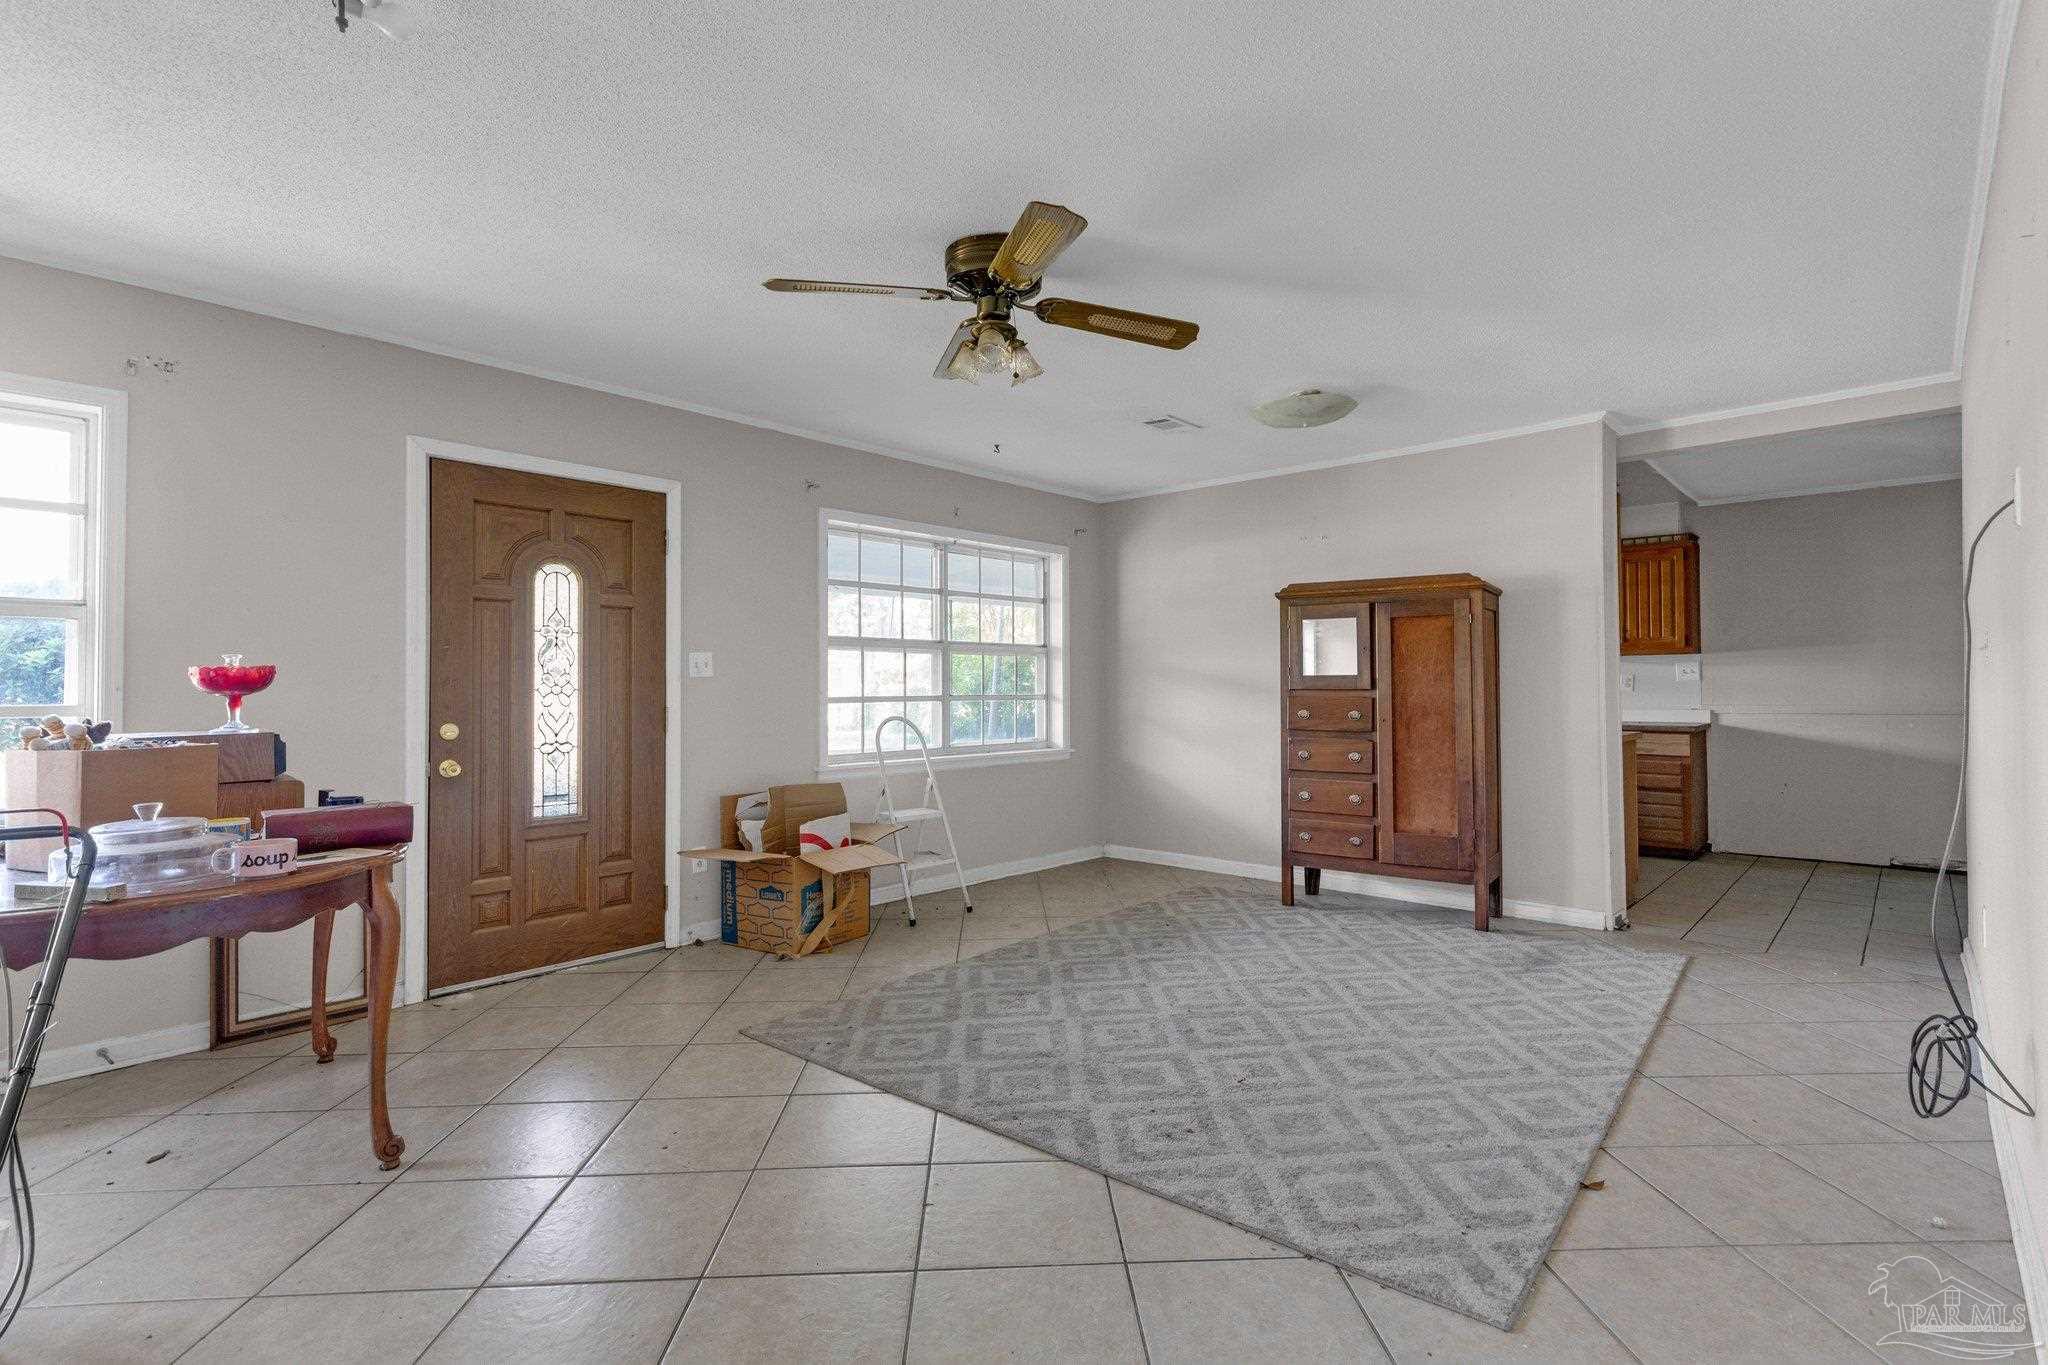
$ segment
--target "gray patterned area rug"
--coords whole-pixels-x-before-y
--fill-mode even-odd
[[[1682,970],[1684,957],[1604,946],[1584,938],[1475,932],[1460,914],[1352,895],[1324,894],[1313,908],[1280,909],[1269,896],[1192,889],[743,1030],[757,1040],[1503,1329],[1511,1326]]]

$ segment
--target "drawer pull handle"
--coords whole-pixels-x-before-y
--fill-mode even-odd
[[[1297,800],[1308,801],[1312,794],[1307,790],[1302,790],[1297,793]]]
[[[1304,749],[1295,751],[1297,759],[1305,761],[1310,758],[1310,751]]]
[[[1357,847],[1362,845],[1362,838],[1359,836],[1352,836],[1347,840],[1350,846]]]
[[[1362,804],[1362,794],[1356,793],[1351,793],[1348,798],[1349,804],[1358,805]]]
[[[1362,761],[1362,753],[1354,751],[1346,755],[1348,761],[1355,763]]]
[[[1310,717],[1310,711],[1306,709],[1299,709],[1295,712],[1297,718],[1306,719]]]
[[[1308,842],[1312,840],[1312,833],[1305,831],[1299,834],[1299,839],[1303,842]]]
[[[1354,709],[1347,713],[1348,719],[1355,721],[1362,719],[1362,713],[1358,710]]]

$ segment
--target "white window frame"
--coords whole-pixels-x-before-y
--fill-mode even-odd
[[[87,717],[123,728],[123,678],[121,666],[127,402],[125,391],[0,372],[0,408],[38,417],[84,422],[83,581],[81,597],[75,601],[0,597],[0,616],[73,619],[78,622],[80,686],[76,702],[56,707],[0,704],[0,726],[11,732],[19,718],[52,714]],[[0,493],[9,506],[60,506],[9,499]]]
[[[974,532],[869,513],[823,509],[818,518],[818,607],[817,700],[814,708],[820,776],[831,777],[876,765],[874,753],[831,754],[828,724],[830,631],[829,535],[832,530],[859,529],[932,541],[943,551],[949,547],[1038,555],[1045,561],[1045,616],[1047,681],[1045,738],[1025,744],[942,747],[943,736],[935,736],[931,756],[934,766],[974,766],[1064,759],[1073,753],[1069,729],[1070,669],[1067,547],[993,533]],[[942,688],[939,700],[942,727],[946,723],[949,677],[946,651],[955,643],[945,639],[947,614],[943,589],[934,587],[939,596],[940,640],[932,642],[905,641],[906,648],[926,644],[939,651]]]

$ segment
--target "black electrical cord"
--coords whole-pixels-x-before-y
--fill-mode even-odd
[[[1908,1069],[1909,1096],[1916,1114],[1933,1119],[1951,1113],[1979,1085],[1990,1098],[2027,1117],[2036,1117],[2036,1109],[2005,1072],[1980,1037],[1979,1024],[1964,1005],[1940,944],[1940,909],[1963,813],[1969,749],[1969,693],[1973,648],[1970,591],[1978,548],[1994,522],[2017,502],[2009,499],[1986,517],[1969,544],[1963,590],[1965,640],[1964,709],[1960,768],[1952,820],[1937,871],[1930,907],[1930,929],[1935,957],[1955,1012],[1930,1016],[1913,1032]],[[1948,908],[1960,941],[1964,924],[1952,896]],[[1996,1079],[1996,1085],[1976,1068],[1979,1057]]]

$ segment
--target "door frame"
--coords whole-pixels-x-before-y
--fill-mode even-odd
[[[429,463],[438,459],[660,493],[664,499],[667,546],[664,557],[665,609],[664,650],[665,673],[663,876],[665,887],[664,944],[678,947],[682,930],[682,882],[676,862],[682,848],[681,821],[682,576],[680,480],[418,436],[406,437],[405,614],[405,799],[413,805],[415,837],[402,869],[402,967],[399,991],[404,1004],[425,1000],[427,973],[427,849],[430,565],[429,560],[430,504]]]

